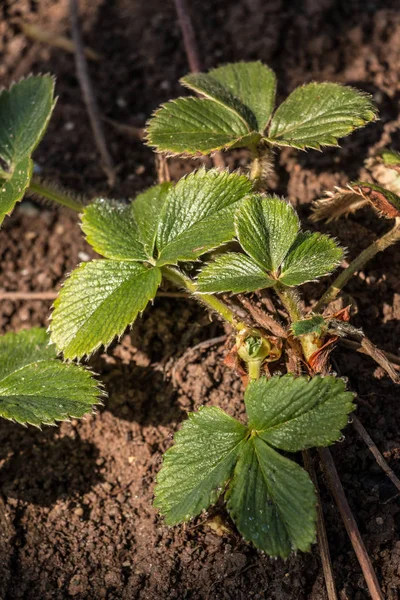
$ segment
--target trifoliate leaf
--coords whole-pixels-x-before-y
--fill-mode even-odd
[[[247,432],[245,427],[218,408],[214,407],[201,408],[198,413],[191,413],[179,432],[175,436],[175,444],[165,453],[162,467],[157,477],[157,484],[155,490],[155,505],[165,517],[167,524],[172,525],[189,520],[208,508],[221,494],[226,483],[230,477]]]
[[[331,376],[324,377],[316,376],[310,380],[305,377],[294,378],[290,374],[280,377],[275,376],[268,380],[264,377],[250,383],[246,389],[245,396],[245,403],[249,421],[248,425],[249,429],[255,430],[264,441],[282,450],[293,452],[315,446],[326,446],[339,439],[341,432],[348,422],[348,414],[354,409],[352,392],[346,392],[345,383],[341,379]]]
[[[16,203],[22,199],[31,179],[33,168],[33,164],[30,158],[26,157],[21,160],[16,166],[10,179],[0,179],[0,224],[2,223],[6,215],[12,211]]]
[[[175,264],[179,261],[189,261],[194,260],[209,250],[217,247],[233,238],[234,234],[234,211],[238,204],[252,190],[252,185],[247,177],[214,170],[207,171],[201,169],[179,181],[169,192],[162,211],[159,224],[156,243],[159,252],[157,265]]]
[[[333,239],[325,235],[318,233],[305,232],[299,234],[293,245],[285,258],[282,266],[279,280],[286,285],[291,286],[299,285],[329,274],[338,266],[343,256],[343,251],[336,243]]]
[[[154,247],[158,224],[163,205],[166,199],[168,192],[172,188],[172,183],[167,182],[152,187],[137,196],[131,205],[131,212],[136,222],[143,245],[148,257],[153,257],[154,251]]]
[[[143,311],[150,299],[154,298],[161,280],[161,271],[157,268],[148,268],[136,262],[111,260],[95,260],[88,263],[82,264],[70,275],[55,302],[51,325],[51,338],[58,350],[63,352],[65,358],[71,359],[90,354],[102,345],[108,345],[115,336],[121,335],[127,326],[133,323],[139,313]]]
[[[253,259],[243,254],[235,253],[227,253],[217,257],[215,261],[207,265],[200,273],[197,283],[198,291],[202,293],[208,293],[231,292],[236,293],[253,291],[273,286],[277,281],[272,279],[255,263]]]
[[[286,557],[294,550],[308,551],[316,536],[316,497],[314,487],[308,475],[299,465],[277,453],[258,437],[254,436],[243,444],[227,494],[227,507],[233,520],[244,539],[251,542],[258,548],[273,556]]]
[[[42,137],[47,126],[54,104],[53,96],[54,90],[54,81],[52,77],[48,76],[32,76],[15,84],[8,90],[1,90],[0,95],[0,179],[10,179],[17,165],[30,156]]]
[[[224,106],[212,100],[187,97],[189,98],[179,98],[162,105],[149,122],[147,132],[147,140],[149,145],[154,147],[158,151],[181,155],[190,154],[207,154],[211,152],[232,147],[242,142],[242,146],[246,145],[248,140],[258,141],[260,137],[259,133],[252,132],[242,118]]]
[[[101,255],[110,259],[118,259],[138,261],[146,261],[148,256],[144,248],[143,242],[140,238],[139,230],[132,213],[131,207],[114,201],[108,200],[100,199],[85,207],[82,217],[82,229],[86,236],[87,242]]]
[[[260,267],[268,271],[276,272],[296,237],[299,229],[299,220],[291,205],[276,197],[253,196],[246,199],[239,207],[236,213],[235,221],[236,233],[242,247],[256,262]]]
[[[276,78],[274,72],[259,61],[254,62],[241,62],[230,64],[214,69],[209,72],[210,76],[217,80],[235,96],[254,114],[257,124],[257,130],[262,134],[267,125],[274,107],[276,87]]]
[[[292,324],[291,328],[294,336],[299,337],[305,335],[313,334],[321,335],[326,328],[326,322],[324,318],[320,315],[312,315],[311,317],[294,322]]]
[[[290,146],[301,149],[310,148],[320,149],[321,146],[334,146],[338,144],[338,139],[349,134],[355,129],[375,119],[376,111],[370,96],[350,87],[334,83],[311,83],[297,88],[279,107],[273,116],[268,134],[268,141],[274,144],[284,146]]]
[[[89,371],[74,364],[67,364],[57,360],[55,346],[49,346],[48,335],[44,329],[31,329],[15,333],[9,333],[0,338],[0,416],[24,424],[28,423],[33,425],[52,424],[58,420],[81,417],[99,403],[100,392],[95,380]]]

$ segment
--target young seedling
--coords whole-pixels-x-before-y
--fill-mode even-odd
[[[300,149],[337,145],[339,138],[375,119],[375,110],[369,96],[351,88],[331,83],[311,83],[297,89],[274,111],[276,82],[272,70],[258,62],[227,65],[203,74],[189,75],[181,81],[203,98],[182,98],[169,102],[156,112],[148,127],[148,143],[166,154],[199,156],[236,147],[247,147],[252,153],[251,177],[202,167],[174,184],[168,182],[148,189],[129,204],[99,199],[82,209],[82,228],[89,244],[104,258],[82,264],[68,277],[54,305],[50,328],[52,341],[65,359],[83,359],[122,334],[154,298],[164,279],[181,288],[231,325],[235,336],[237,359],[247,371],[244,399],[247,416],[245,425],[215,407],[205,407],[190,416],[176,436],[174,446],[166,452],[155,490],[155,503],[170,525],[186,521],[202,513],[223,494],[229,512],[244,538],[272,556],[288,556],[292,550],[308,550],[316,535],[316,495],[312,481],[302,466],[278,452],[295,453],[314,446],[325,447],[339,439],[354,406],[352,393],[346,390],[345,382],[330,372],[328,355],[337,337],[338,323],[344,323],[340,332],[345,336],[348,312],[321,314],[318,304],[307,314],[300,297],[300,285],[331,274],[339,264],[344,253],[334,239],[322,234],[302,231],[297,213],[287,201],[272,195],[256,193],[272,148],[288,145]],[[268,314],[261,322],[250,297],[241,304],[251,306],[244,318],[238,319],[225,294],[246,294],[269,289],[274,307],[287,317],[284,324]],[[360,193],[367,195],[364,183],[358,183]],[[296,372],[287,366],[296,363]],[[237,249],[226,245],[234,241]]]

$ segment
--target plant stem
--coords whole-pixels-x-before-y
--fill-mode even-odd
[[[29,186],[27,191],[33,193],[31,194],[37,195],[50,200],[56,203],[69,208],[77,212],[83,212],[84,205],[67,194],[51,186],[45,185],[40,183],[36,180],[32,179]]]
[[[262,362],[261,360],[253,360],[255,361],[251,361],[247,362],[247,366],[248,370],[249,380],[256,380],[260,378],[260,377]]]
[[[260,180],[262,177],[261,156],[257,145],[254,145],[251,149],[252,161],[250,173],[249,178],[253,181]]]
[[[245,323],[237,321],[233,312],[221,301],[216,296],[205,294],[201,296],[197,294],[197,288],[194,282],[186,275],[180,271],[172,267],[167,266],[163,266],[161,270],[164,277],[178,287],[185,289],[195,296],[198,301],[204,304],[209,308],[218,313],[223,319],[231,324],[237,331],[241,331],[247,327]]]
[[[286,309],[292,322],[298,321],[304,318],[304,316],[299,303],[299,298],[297,292],[293,289],[286,286],[280,283],[278,283],[274,288],[280,299],[282,303]]]
[[[313,309],[314,312],[321,312],[326,305],[336,298],[339,293],[355,273],[361,269],[370,260],[378,253],[384,250],[393,244],[400,240],[400,217],[396,217],[394,227],[381,237],[375,241],[363,251],[351,262],[347,268],[342,271],[318,302]]]
[[[304,319],[304,314],[300,306],[298,294],[295,289],[286,286],[278,282],[274,289],[288,313],[292,323]],[[314,334],[300,336],[299,341],[301,345],[305,359],[308,361],[311,356],[321,347],[318,344],[318,337]]]

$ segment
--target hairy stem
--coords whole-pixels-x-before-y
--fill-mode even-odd
[[[262,362],[262,360],[255,360],[253,361],[249,361],[247,364],[249,379],[250,380],[256,380],[260,378]]]
[[[299,297],[297,291],[282,284],[278,283],[274,289],[278,295],[281,301],[288,313],[292,323],[304,319],[304,314],[299,302]],[[318,344],[314,334],[301,336],[299,339],[306,360],[308,361],[312,354],[318,350],[320,346]]]
[[[267,179],[272,171],[272,154],[270,148],[264,144],[255,144],[250,147],[251,152],[252,162],[249,177],[255,184],[255,188],[261,190],[267,187]]]
[[[396,217],[394,227],[381,237],[375,241],[363,251],[351,262],[347,268],[342,271],[318,302],[313,309],[314,312],[321,312],[323,308],[336,298],[339,293],[355,273],[365,266],[366,263],[370,260],[378,253],[384,250],[393,244],[400,240],[400,217]]]
[[[259,150],[257,146],[251,148],[252,161],[250,173],[249,178],[253,181],[261,180],[262,176],[261,158]]]
[[[206,294],[200,296],[197,293],[197,288],[194,282],[186,275],[180,271],[172,267],[165,266],[161,269],[164,277],[178,287],[183,288],[187,290],[194,295],[197,300],[215,312],[217,312],[223,319],[231,324],[237,331],[241,331],[247,327],[244,323],[237,321],[234,314],[228,306],[227,306],[215,296]]]
[[[82,203],[74,199],[66,193],[63,192],[54,187],[40,183],[33,178],[30,183],[27,192],[45,198],[63,206],[67,207],[77,212],[83,212],[84,207]]]

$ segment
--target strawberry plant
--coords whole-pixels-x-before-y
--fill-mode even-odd
[[[285,557],[295,550],[307,551],[316,538],[316,497],[315,487],[307,471],[299,464],[296,454],[309,448],[328,446],[338,440],[354,407],[353,394],[330,368],[329,353],[339,336],[362,334],[348,323],[348,310],[329,311],[329,304],[351,277],[370,257],[400,238],[389,231],[383,244],[378,241],[346,267],[311,310],[306,310],[301,297],[301,285],[330,275],[341,263],[344,251],[331,236],[303,230],[295,209],[285,200],[265,191],[273,150],[285,145],[302,150],[337,145],[339,139],[376,118],[376,112],[369,96],[354,89],[333,83],[311,83],[298,88],[274,111],[276,82],[274,72],[259,62],[227,65],[202,74],[184,76],[181,83],[202,97],[181,97],[162,106],[148,123],[147,142],[157,150],[168,155],[199,156],[242,146],[252,153],[249,175],[202,167],[175,183],[160,183],[141,193],[130,203],[99,199],[79,209],[84,233],[89,244],[102,258],[79,265],[68,277],[53,307],[49,339],[66,360],[84,359],[122,334],[149,305],[164,280],[180,288],[231,325],[235,340],[230,355],[245,385],[246,422],[241,422],[216,407],[204,407],[189,416],[175,436],[175,443],[165,454],[155,490],[155,505],[170,526],[198,516],[223,495],[230,515],[244,538],[270,555]],[[378,183],[357,182],[347,190],[337,190],[337,195],[351,195],[351,202],[369,201],[388,218],[395,218],[395,229],[398,233],[397,199]],[[236,294],[247,310],[238,317],[230,298]],[[261,310],[256,302],[267,293],[272,310]],[[57,361],[57,368],[80,368]],[[3,158],[7,178],[12,170]]]

